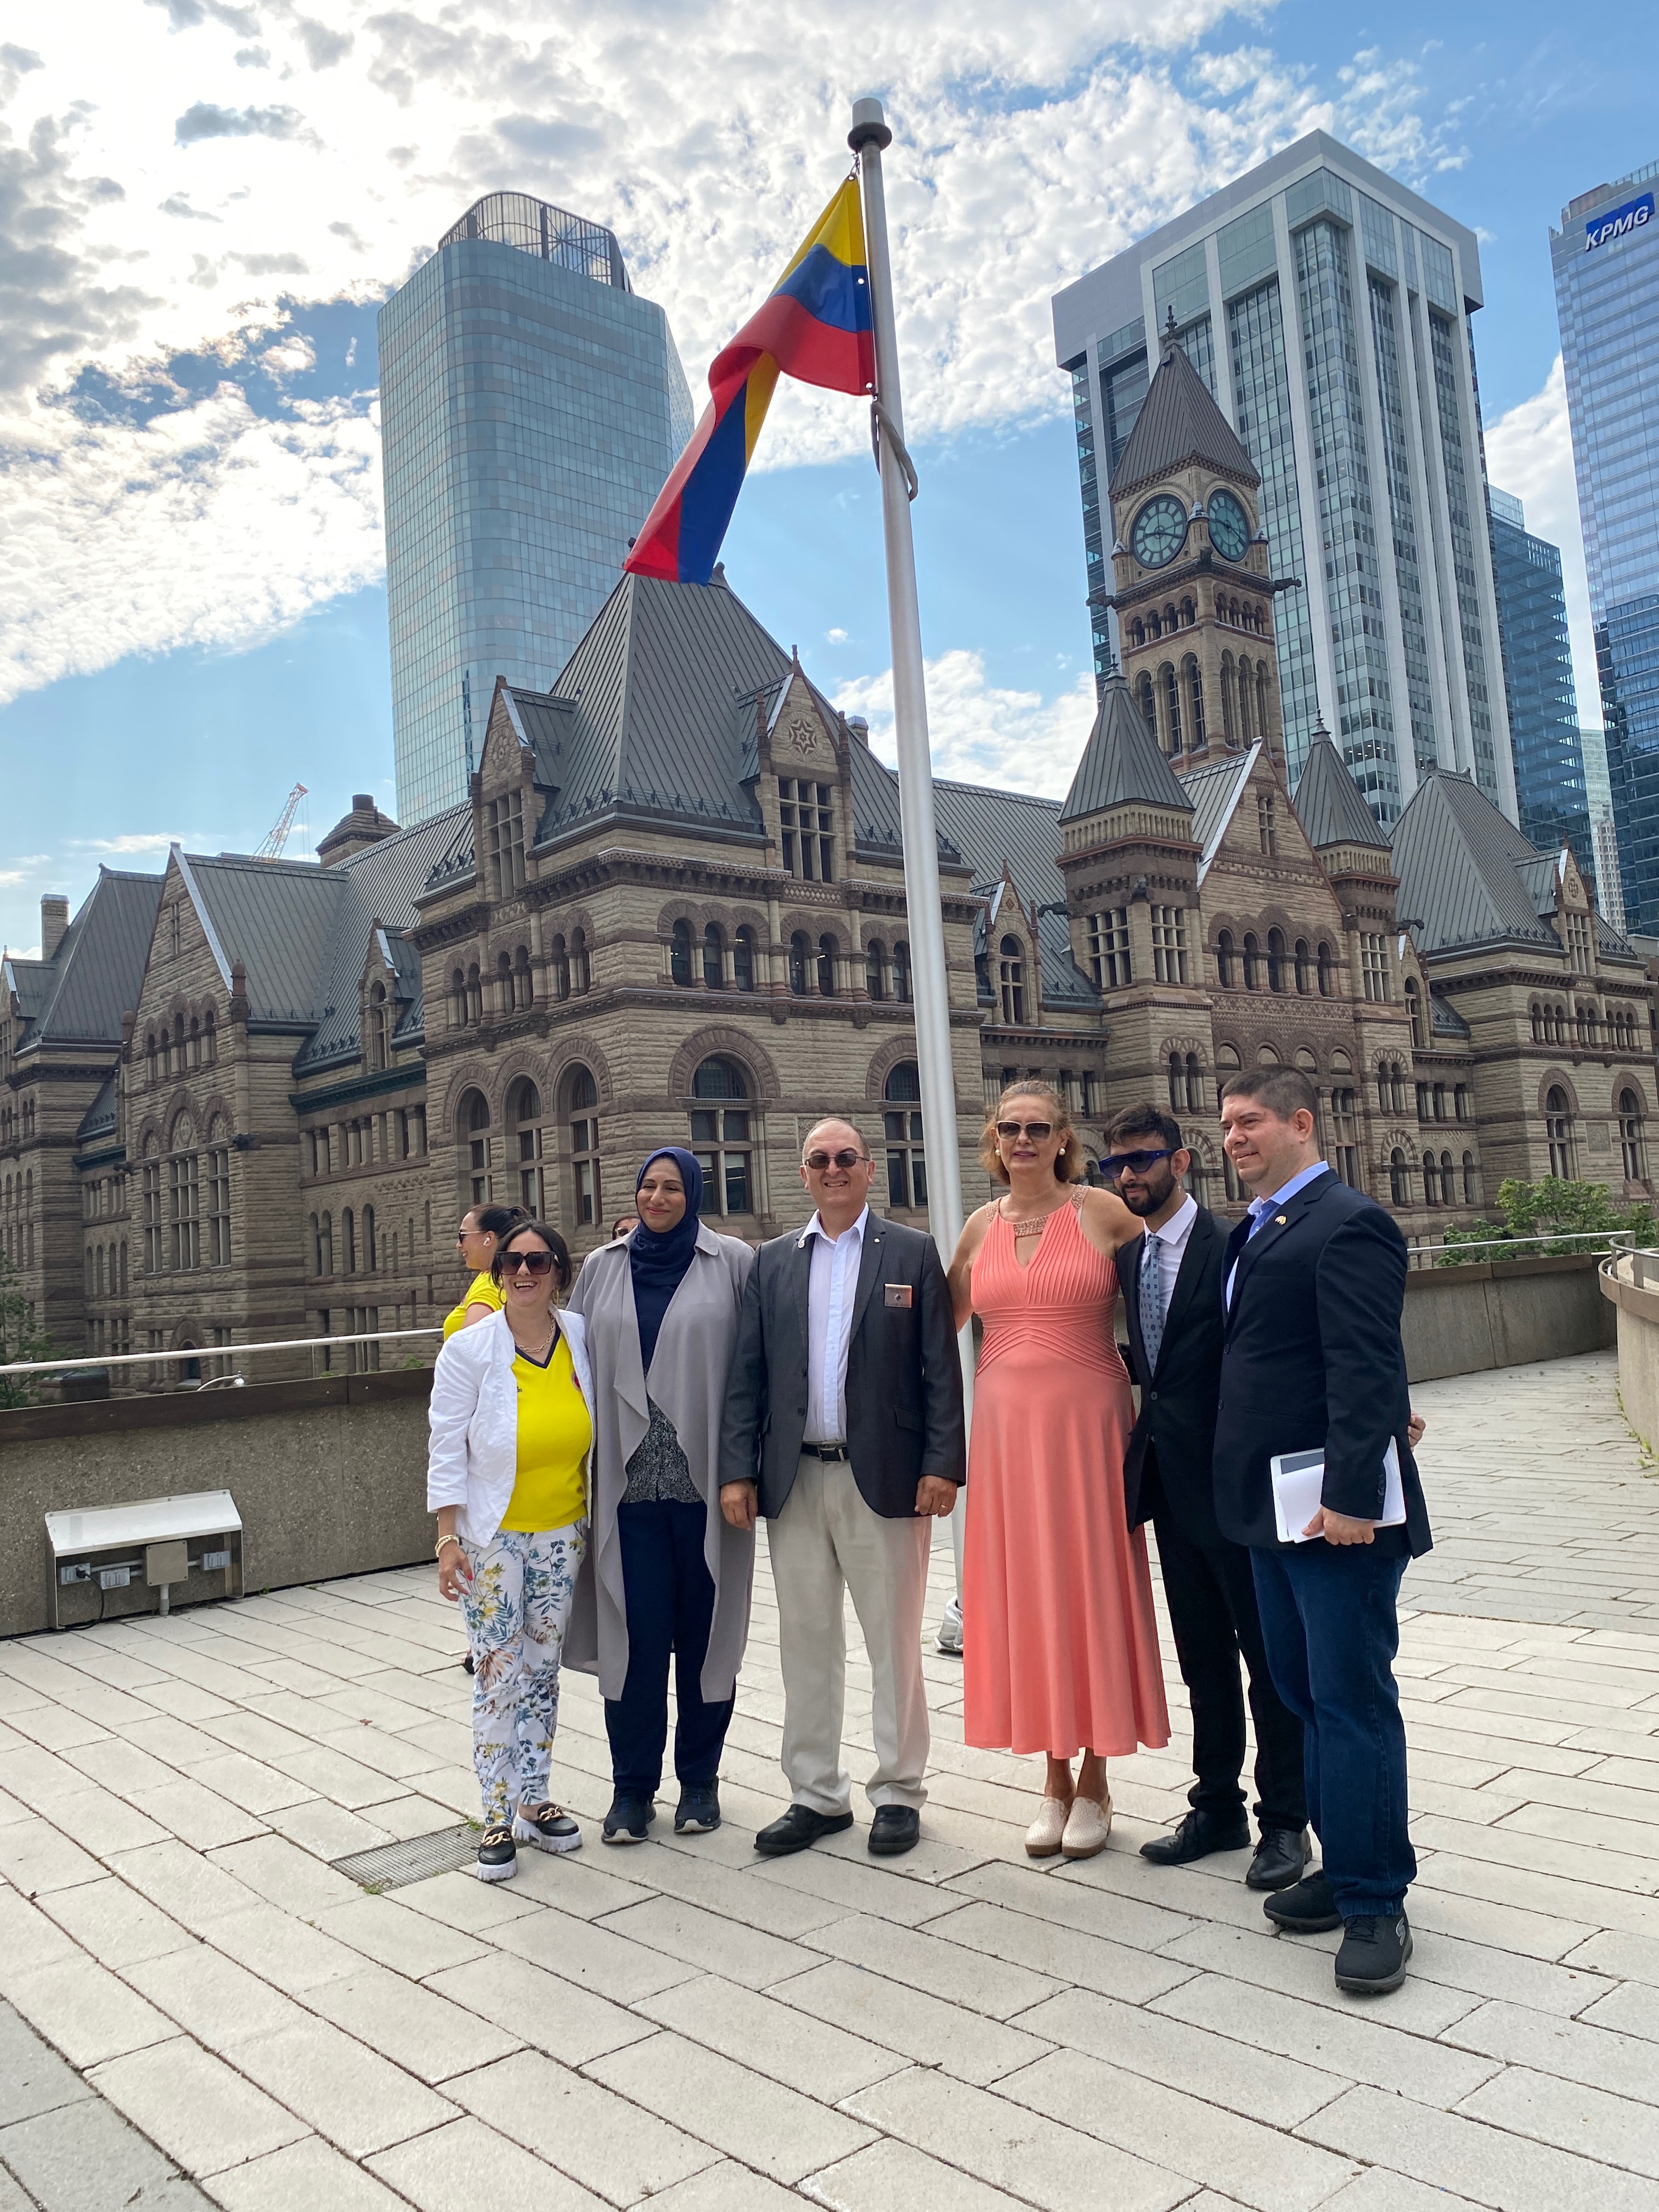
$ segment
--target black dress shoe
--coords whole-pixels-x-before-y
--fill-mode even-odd
[[[1403,1982],[1413,1942],[1404,1911],[1389,1917],[1358,1917],[1346,1922],[1344,1938],[1335,1959],[1335,1983],[1339,1989],[1358,1994],[1382,1994],[1396,1990]]]
[[[785,1814],[760,1831],[755,1838],[755,1849],[764,1856],[787,1856],[805,1849],[823,1836],[844,1832],[854,1825],[851,1811],[828,1816],[799,1803],[791,1805]]]
[[[1322,1869],[1264,1899],[1265,1915],[1285,1933],[1304,1935],[1327,1932],[1342,1925],[1341,1917],[1336,1909],[1331,1886]]]
[[[1140,1846],[1140,1855],[1160,1866],[1185,1864],[1217,1852],[1249,1847],[1249,1828],[1241,1808],[1236,1819],[1222,1819],[1209,1812],[1196,1808],[1186,1814],[1172,1832],[1152,1839]]]
[[[913,1849],[920,1840],[920,1814],[914,1808],[896,1805],[884,1805],[875,1809],[866,1848],[873,1856],[898,1856]]]
[[[1301,1881],[1311,1859],[1311,1842],[1306,1827],[1298,1830],[1265,1828],[1244,1878],[1246,1886],[1254,1891],[1273,1893],[1281,1891]]]

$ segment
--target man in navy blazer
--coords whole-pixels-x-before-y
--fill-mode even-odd
[[[1267,1916],[1290,1934],[1344,1929],[1334,1971],[1339,1988],[1374,1994],[1400,1986],[1413,1948],[1404,1897],[1417,1868],[1407,1831],[1406,1740],[1392,1669],[1398,1643],[1396,1600],[1406,1563],[1431,1545],[1422,1488],[1410,1449],[1407,1384],[1400,1330],[1407,1263],[1405,1242],[1389,1214],[1332,1173],[1319,1154],[1315,1086],[1295,1069],[1271,1068],[1231,1077],[1221,1093],[1224,1150],[1254,1202],[1227,1242],[1222,1282],[1224,1327],[1214,1458],[1216,1513],[1223,1534],[1249,1547],[1267,1658],[1279,1693],[1304,1723],[1307,1804],[1322,1850],[1322,1869],[1266,1899]],[[1269,1462],[1275,1455],[1312,1449],[1325,1453],[1322,1503],[1296,1542],[1278,1540]],[[1380,1528],[1389,1443],[1398,1450],[1407,1516],[1403,1526]]]

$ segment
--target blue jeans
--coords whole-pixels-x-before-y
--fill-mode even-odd
[[[1396,1601],[1406,1560],[1365,1546],[1338,1547],[1316,1540],[1285,1551],[1252,1550],[1251,1558],[1267,1660],[1279,1695],[1304,1723],[1304,1776],[1310,1820],[1321,1842],[1324,1869],[1343,1919],[1397,1915],[1418,1868],[1408,1835],[1406,1737],[1391,1667],[1398,1648]]]
[[[715,1589],[703,1555],[708,1510],[702,1504],[660,1500],[618,1506],[617,1514],[629,1643],[629,1662],[622,1698],[605,1703],[616,1789],[653,1798],[659,1785],[667,1734],[667,1684],[672,1652],[676,1666],[677,1709],[675,1770],[682,1786],[715,1781],[734,1700],[705,1703],[699,1685],[714,1610]]]

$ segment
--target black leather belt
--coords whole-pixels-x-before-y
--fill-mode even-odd
[[[804,1442],[801,1446],[802,1454],[829,1462],[842,1462],[850,1461],[850,1450],[845,1443],[818,1443]]]

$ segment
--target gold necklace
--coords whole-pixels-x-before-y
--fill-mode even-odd
[[[548,1335],[538,1352],[532,1352],[526,1346],[514,1340],[517,1350],[538,1365],[544,1364],[558,1336],[556,1319],[550,1321]]]

